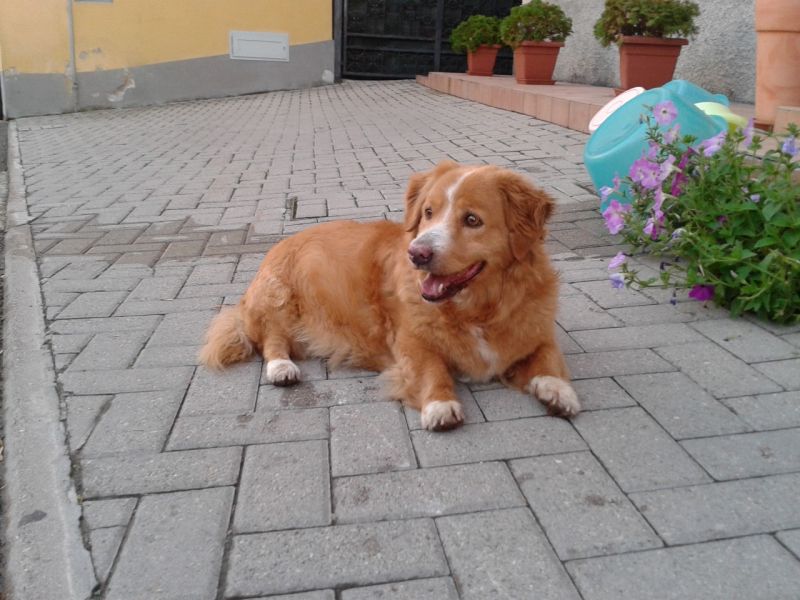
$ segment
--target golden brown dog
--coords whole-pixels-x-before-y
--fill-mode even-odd
[[[545,225],[554,205],[550,198],[520,175],[494,166],[463,166],[445,161],[429,172],[412,175],[406,195],[405,223],[381,222],[368,223],[334,222],[315,226],[278,243],[266,256],[255,278],[236,308],[221,312],[212,323],[200,359],[212,369],[242,360],[259,350],[267,364],[267,378],[277,386],[297,383],[300,371],[290,358],[326,357],[333,363],[385,372],[391,396],[421,411],[422,425],[429,429],[447,429],[463,422],[463,410],[454,391],[454,376],[480,382],[496,376],[508,385],[532,394],[554,413],[570,417],[581,410],[553,331],[559,282],[544,249]]]

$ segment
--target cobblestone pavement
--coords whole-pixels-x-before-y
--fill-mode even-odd
[[[604,231],[581,159],[585,135],[518,115],[432,92],[410,82],[351,82],[336,86],[135,110],[106,111],[17,121],[48,326],[87,534],[103,599],[290,597],[294,600],[609,599],[798,598],[800,575],[800,330],[730,317],[725,311],[686,301],[672,307],[666,294],[611,289],[604,259],[618,250]],[[406,177],[443,159],[508,166],[526,172],[559,200],[548,245],[563,276],[559,335],[586,411],[571,422],[545,416],[541,405],[492,383],[460,388],[469,424],[448,434],[420,431],[418,414],[381,400],[373,373],[331,370],[317,360],[302,364],[306,382],[289,390],[265,385],[262,363],[255,360],[217,375],[198,367],[195,357],[203,332],[220,305],[236,303],[269,246],[282,236],[327,219],[399,219]]]

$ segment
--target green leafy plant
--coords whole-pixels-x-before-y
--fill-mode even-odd
[[[495,45],[501,43],[500,32],[500,20],[495,17],[480,15],[474,15],[459,23],[452,31],[449,39],[452,50],[459,53],[469,52],[474,52],[479,47],[483,45]]]
[[[666,130],[678,113],[669,101],[660,103],[642,119],[647,123],[649,151],[633,164],[625,180],[600,190],[605,201],[614,195],[624,201],[612,200],[603,214],[611,234],[621,233],[632,248],[628,256],[620,252],[611,262],[608,268],[622,270],[611,275],[611,285],[661,286],[689,290],[688,297],[703,301],[710,300],[729,308],[735,316],[747,311],[778,322],[800,324],[800,165],[798,148],[800,129],[792,124],[787,137],[756,136],[751,121],[745,129],[730,133],[725,131],[700,143],[690,136],[680,137],[678,125]],[[633,263],[637,252],[660,256],[659,274],[654,277],[642,278]]]
[[[699,16],[699,8],[696,3],[688,0],[606,0],[604,11],[594,27],[594,34],[604,48],[613,43],[620,43],[622,36],[673,37],[689,37],[697,33],[695,18]]]
[[[503,43],[515,48],[525,41],[544,41],[563,42],[572,32],[572,21],[559,6],[540,0],[533,0],[528,4],[512,8],[510,14],[501,21],[500,32]]]

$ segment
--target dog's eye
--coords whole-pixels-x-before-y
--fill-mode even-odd
[[[426,219],[431,219],[433,215],[433,212],[431,208],[429,207],[425,209],[424,212]]]
[[[480,218],[475,215],[471,213],[469,213],[465,216],[464,221],[465,225],[469,227],[474,228],[481,226],[483,224]]]

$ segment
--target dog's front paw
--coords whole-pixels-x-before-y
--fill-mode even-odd
[[[433,401],[426,404],[421,411],[421,423],[424,428],[428,430],[444,430],[453,428],[462,424],[464,420],[464,414],[462,406],[459,401]]]
[[[571,417],[576,415],[581,411],[581,406],[576,393],[570,384],[566,380],[551,376],[537,376],[532,378],[528,385],[527,390],[532,394],[540,401],[547,406],[550,412],[558,416]]]
[[[300,378],[300,368],[290,360],[284,359],[268,360],[266,374],[269,382],[276,386],[286,386],[294,384],[298,382]]]

